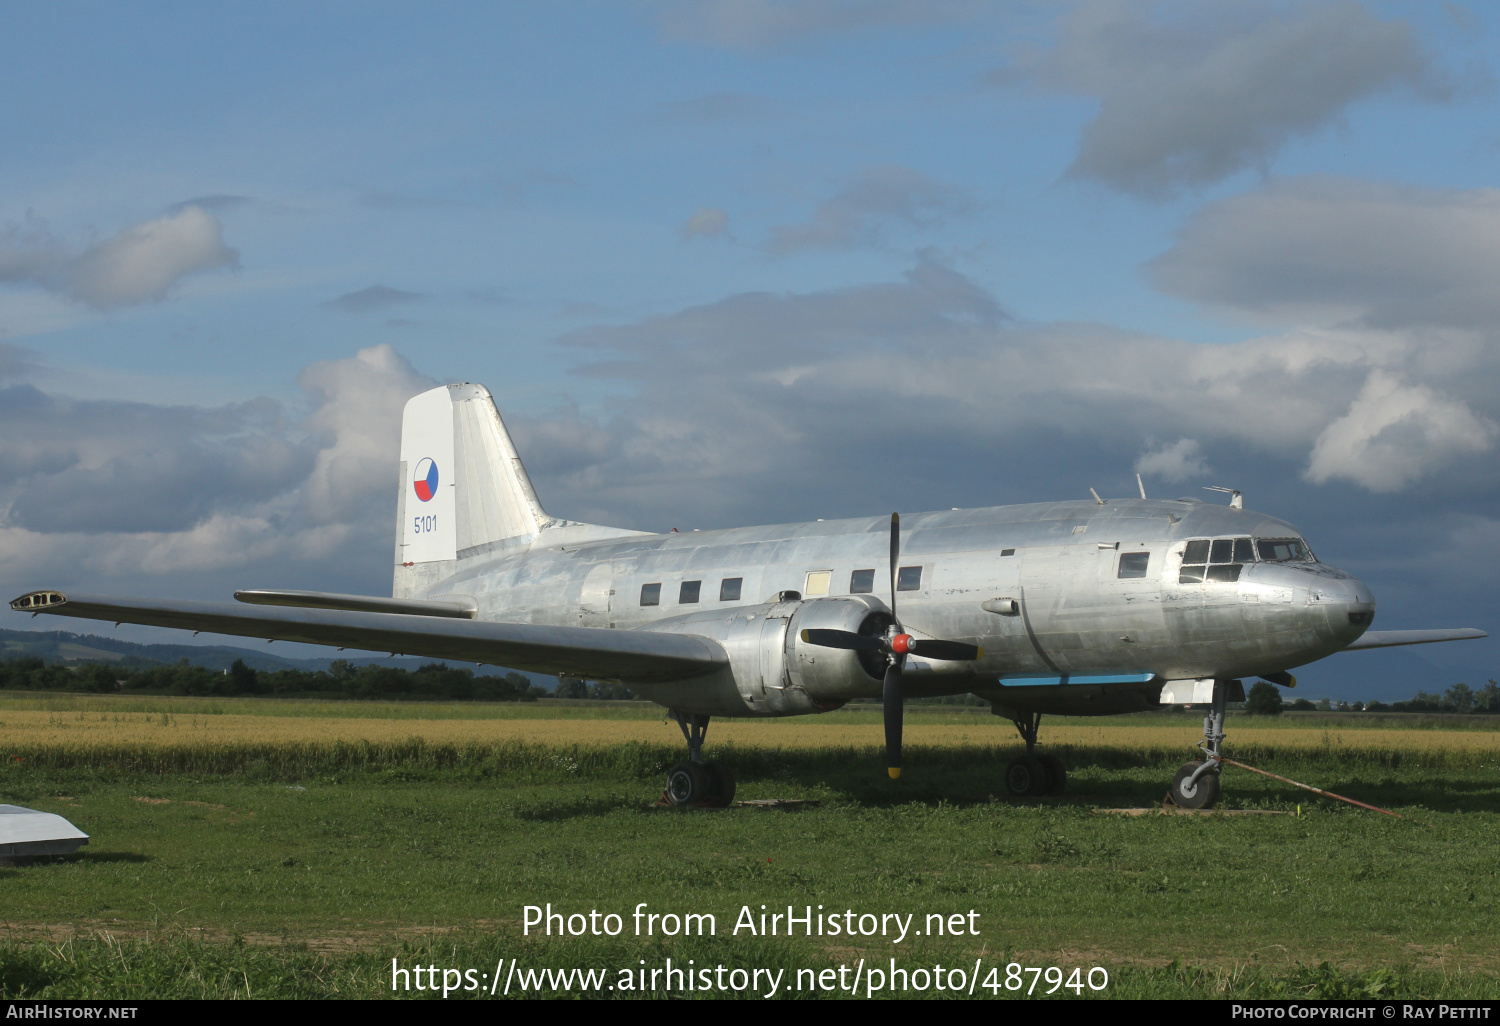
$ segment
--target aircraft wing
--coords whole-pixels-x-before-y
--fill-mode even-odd
[[[245,605],[65,594],[56,590],[24,594],[10,604],[14,610],[278,640],[292,641],[487,664],[536,672],[631,684],[678,680],[706,674],[728,664],[727,654],[716,641],[695,635],[596,628],[493,622],[423,615],[277,606],[247,609]]]
[[[1461,640],[1480,639],[1488,636],[1487,632],[1471,628],[1458,628],[1454,629],[1381,631],[1367,632],[1341,651],[1347,651]]]

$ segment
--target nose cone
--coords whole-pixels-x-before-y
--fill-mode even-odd
[[[1375,601],[1371,590],[1361,581],[1351,575],[1343,574],[1336,578],[1323,578],[1309,587],[1309,605],[1321,607],[1326,616],[1327,628],[1332,638],[1342,648],[1358,639],[1372,624],[1375,612]]]

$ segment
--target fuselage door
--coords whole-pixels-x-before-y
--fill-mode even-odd
[[[1163,642],[1162,581],[1167,548],[1159,543],[1123,541],[1118,543],[1097,543],[1099,601],[1102,614],[1110,620],[1111,629],[1099,639],[1107,650],[1124,657],[1128,650],[1119,648],[1116,643],[1139,646]]]
[[[579,626],[612,628],[611,615],[612,599],[614,592],[614,566],[607,561],[596,565],[587,573],[580,590],[577,621]]]

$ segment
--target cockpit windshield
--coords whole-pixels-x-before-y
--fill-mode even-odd
[[[1231,583],[1238,581],[1244,565],[1259,561],[1276,562],[1316,562],[1304,541],[1298,538],[1256,539],[1240,537],[1190,540],[1183,547],[1179,578],[1181,584],[1216,582]]]
[[[1280,538],[1276,539],[1259,539],[1257,543],[1260,559],[1264,561],[1297,562],[1314,562],[1315,560],[1305,543],[1299,538]]]

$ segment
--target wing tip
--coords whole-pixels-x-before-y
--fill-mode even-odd
[[[56,608],[67,603],[67,597],[59,591],[49,589],[29,592],[22,595],[11,601],[10,606],[14,611],[34,613]]]

